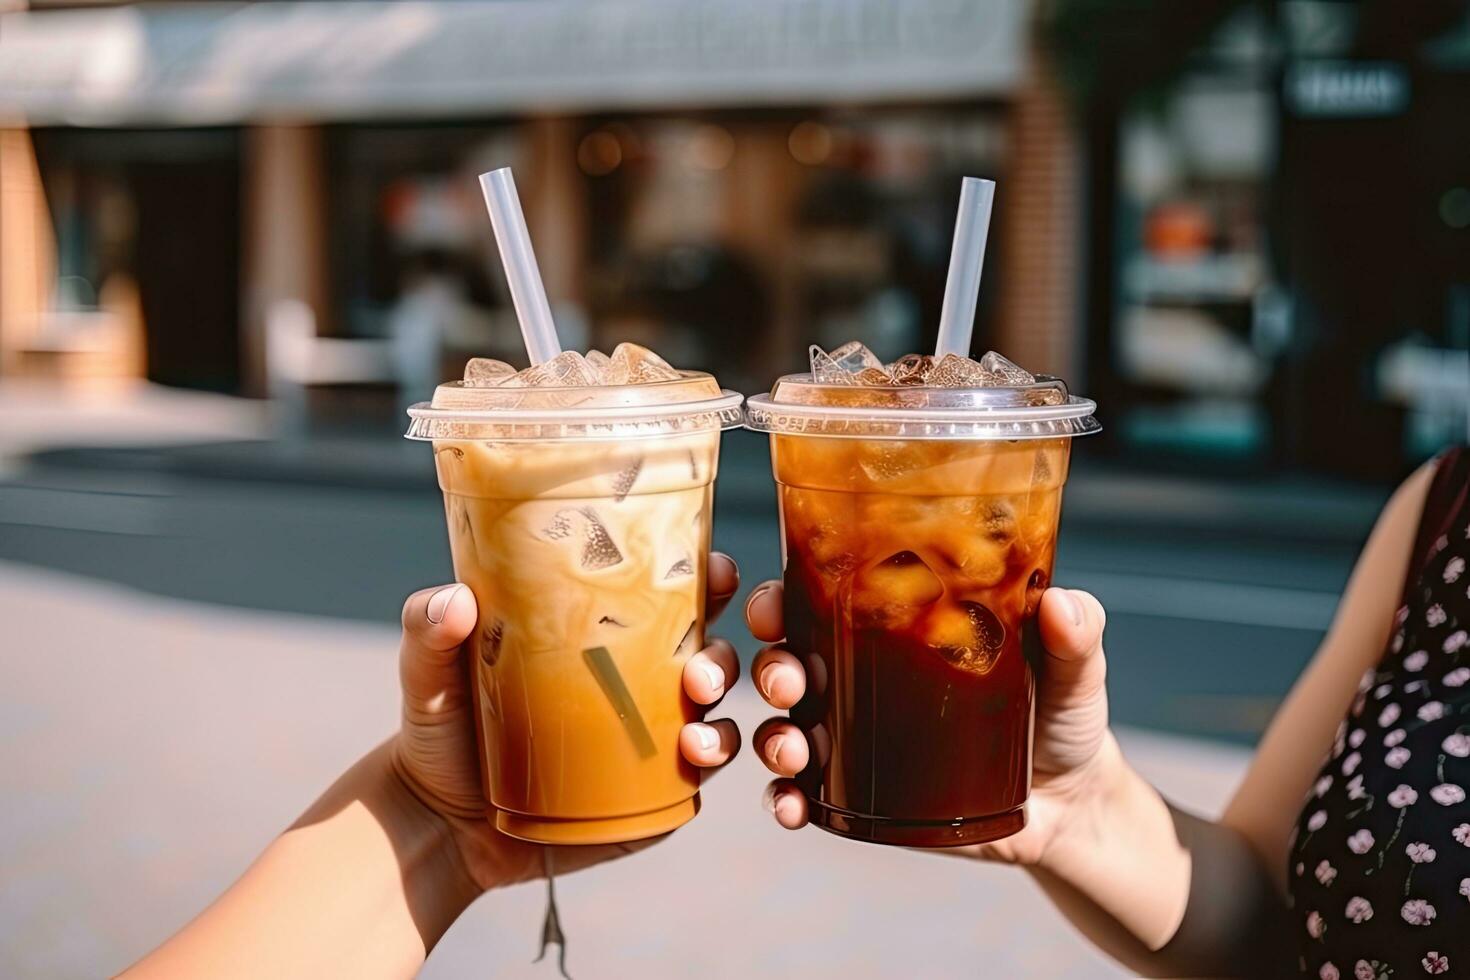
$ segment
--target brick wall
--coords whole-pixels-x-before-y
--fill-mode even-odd
[[[997,321],[999,350],[1028,369],[1072,379],[1079,378],[1083,359],[1080,283],[1080,251],[1084,239],[1081,188],[1080,141],[1058,82],[1044,56],[1033,46],[1024,78],[1013,100],[1007,130],[1007,159],[997,197],[1004,268]]]

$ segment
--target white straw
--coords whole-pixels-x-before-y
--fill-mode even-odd
[[[510,168],[505,167],[480,175],[480,182],[529,358],[533,365],[548,361],[562,352]]]
[[[996,186],[993,181],[966,176],[962,181],[961,194],[940,320],[935,355],[937,359],[951,353],[968,357],[984,256]]]

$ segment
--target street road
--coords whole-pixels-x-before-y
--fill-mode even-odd
[[[441,502],[424,447],[389,443],[377,469],[371,455],[353,460],[349,449],[278,448],[269,454],[244,449],[205,460],[159,453],[54,455],[0,482],[0,558],[74,572],[167,596],[243,607],[392,623],[407,592],[451,577]],[[1083,459],[1068,488],[1056,582],[1093,591],[1109,609],[1107,641],[1114,715],[1125,723],[1250,743],[1315,647],[1376,509],[1377,493],[1313,488],[1244,494],[1201,484],[1093,477]],[[747,587],[780,571],[775,503],[762,439],[739,431],[727,436],[716,503],[715,545],[739,560]],[[749,657],[756,645],[733,614],[718,626]],[[329,461],[338,471],[318,472]]]

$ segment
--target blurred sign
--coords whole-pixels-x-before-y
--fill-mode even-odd
[[[1367,62],[1326,61],[1293,64],[1286,73],[1285,90],[1287,105],[1297,115],[1307,117],[1367,117],[1396,115],[1407,107],[1409,98],[1409,78],[1403,66],[1393,62]]]
[[[995,95],[1008,91],[1019,79],[1025,47],[1026,0],[624,0],[604,2],[409,2],[222,4],[35,11],[0,15],[0,114],[16,110],[36,122],[102,125],[137,122],[203,124],[288,115],[320,119],[418,117],[509,111],[765,104]]]

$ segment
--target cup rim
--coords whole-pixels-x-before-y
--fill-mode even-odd
[[[776,401],[768,392],[747,397],[745,428],[774,435],[868,439],[1005,440],[1068,438],[1099,433],[1102,425],[1095,419],[1096,402],[1072,394],[1059,404],[957,407],[820,405]]]
[[[434,407],[430,402],[419,402],[406,409],[411,422],[404,438],[415,441],[557,442],[562,441],[613,441],[718,432],[738,427],[743,423],[742,394],[728,389],[720,389],[721,395],[689,401],[626,405],[537,408],[503,407],[475,409]],[[556,390],[575,391],[574,387]]]

